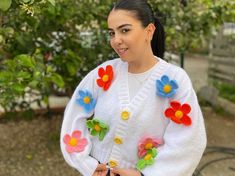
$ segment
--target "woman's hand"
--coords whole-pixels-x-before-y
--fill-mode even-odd
[[[106,175],[108,171],[105,164],[98,164],[98,165],[95,171],[92,176],[106,176]]]
[[[140,171],[139,171],[135,169],[125,169],[113,168],[111,172],[112,173],[115,175],[118,174],[121,176],[141,176],[141,175]]]

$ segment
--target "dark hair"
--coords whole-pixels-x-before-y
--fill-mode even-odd
[[[156,29],[153,36],[151,43],[151,47],[154,55],[159,56],[157,57],[163,58],[165,49],[165,35],[163,26],[160,21],[156,18],[155,17],[150,5],[148,4],[147,0],[117,0],[112,10],[124,10],[133,11],[135,14],[137,19],[140,20],[143,26],[143,27],[147,27],[150,23],[153,23],[155,25]]]

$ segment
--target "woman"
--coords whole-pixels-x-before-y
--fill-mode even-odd
[[[163,29],[158,20],[155,20],[153,13],[147,1],[143,0],[118,0],[108,15],[108,23],[111,47],[116,51],[120,58],[108,61],[102,64],[90,72],[79,84],[66,108],[61,133],[61,149],[64,157],[68,164],[77,169],[82,175],[89,176],[102,176],[109,175],[132,176],[138,176],[142,175],[149,176],[191,176],[199,162],[206,145],[206,137],[203,118],[197,99],[190,80],[185,71],[178,67],[168,63],[161,59],[164,52],[164,36]]]

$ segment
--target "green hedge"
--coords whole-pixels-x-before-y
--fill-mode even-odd
[[[18,109],[29,110],[31,102],[38,102],[39,106],[42,101],[48,104],[48,96],[52,94],[70,96],[79,82],[87,72],[100,63],[115,56],[109,45],[106,20],[108,12],[113,2],[109,0],[6,0],[1,0],[0,4],[0,105],[7,111],[14,111]],[[211,0],[188,0],[186,4],[184,1],[160,0],[149,0],[154,10],[165,26],[166,32],[167,50],[170,51],[183,53],[190,48],[195,47],[200,47],[204,37],[212,33],[210,32],[225,20],[233,19],[235,13],[230,0],[219,0],[215,2]],[[27,95],[31,95],[31,101],[27,100]]]

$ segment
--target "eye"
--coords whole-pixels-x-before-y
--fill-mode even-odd
[[[110,37],[113,37],[115,34],[115,32],[113,31],[109,31],[108,33]]]
[[[125,29],[125,28],[121,30],[122,33],[126,33],[131,30],[129,29]]]

